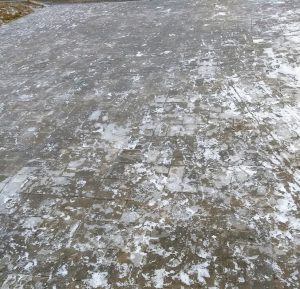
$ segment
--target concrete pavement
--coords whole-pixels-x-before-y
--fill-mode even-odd
[[[300,289],[299,271],[300,239],[300,104],[300,2],[296,0],[234,0],[212,1],[207,0],[167,1],[154,0],[50,6],[0,28],[0,284],[1,288],[161,288]]]

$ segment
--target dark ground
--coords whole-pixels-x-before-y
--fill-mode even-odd
[[[0,25],[16,19],[23,16],[27,15],[33,11],[33,5],[25,2],[7,2],[1,1],[0,4]]]

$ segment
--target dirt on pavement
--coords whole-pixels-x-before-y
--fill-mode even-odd
[[[30,4],[25,2],[19,3],[21,2],[16,3],[8,2],[1,2],[0,5],[0,25],[16,19],[23,16],[27,15],[33,11],[33,9],[32,4]]]

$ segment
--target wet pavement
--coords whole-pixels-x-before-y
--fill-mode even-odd
[[[50,6],[0,28],[0,254],[0,288],[104,288],[119,289],[156,288],[265,289],[300,288],[300,68],[300,2],[296,0],[158,1],[154,0]]]

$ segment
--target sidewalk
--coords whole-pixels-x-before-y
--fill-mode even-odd
[[[300,230],[300,2],[296,0],[286,1],[248,0],[220,1],[216,4],[209,0],[165,1],[141,1],[51,5],[0,27],[0,288],[91,288],[132,289],[157,288],[180,289],[190,288],[231,289],[299,289]]]

